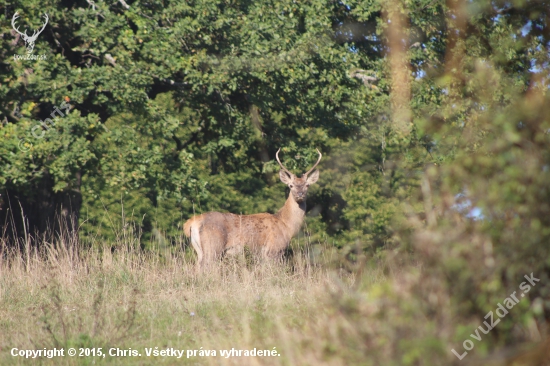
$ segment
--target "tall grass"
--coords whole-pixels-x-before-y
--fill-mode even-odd
[[[263,262],[249,256],[227,259],[204,271],[197,271],[192,257],[185,250],[161,249],[143,251],[131,236],[121,237],[115,245],[101,245],[97,242],[85,249],[74,237],[67,234],[50,243],[42,242],[32,247],[29,240],[22,240],[16,248],[2,244],[0,266],[0,365],[25,363],[24,358],[10,355],[11,348],[26,349],[100,347],[105,354],[111,348],[138,350],[142,357],[117,357],[95,358],[96,362],[120,364],[186,363],[193,364],[283,364],[287,365],[333,363],[326,355],[333,353],[330,329],[325,323],[335,317],[337,309],[329,306],[335,294],[353,287],[357,279],[352,272],[343,273],[315,263],[309,249],[297,249],[291,261],[283,263]],[[145,347],[164,349],[171,347],[178,349],[217,350],[217,357],[146,357]],[[280,357],[221,357],[218,350],[243,349],[273,350],[275,346]],[[91,364],[94,357],[66,357],[49,359],[41,357],[40,362],[46,364]],[[374,270],[371,281],[377,281],[383,276]],[[322,340],[318,339],[320,327],[326,332]],[[316,259],[328,262],[327,256]]]
[[[0,365],[25,364],[101,364],[298,365],[548,365],[548,341],[543,339],[538,346],[507,351],[489,336],[505,329],[495,331],[476,344],[476,348],[461,362],[451,352],[480,322],[484,313],[477,317],[461,310],[461,304],[455,304],[446,277],[434,275],[428,264],[399,250],[387,250],[375,258],[360,258],[354,265],[342,266],[330,245],[313,245],[300,237],[293,242],[294,256],[283,262],[264,262],[247,253],[220,261],[205,270],[197,270],[193,254],[188,247],[157,247],[147,250],[140,247],[139,232],[125,226],[114,243],[80,243],[76,235],[68,231],[52,240],[36,240],[27,235],[10,247],[5,240],[0,241]],[[10,355],[13,348],[24,350],[64,348],[65,357],[29,359]],[[223,357],[220,350],[276,350],[277,356]],[[146,349],[198,350],[195,354],[185,352],[182,358],[147,356]],[[66,352],[71,348],[101,348],[106,357],[69,357]],[[109,356],[110,349],[118,349],[128,356]],[[439,236],[425,232],[419,243]],[[216,356],[201,356],[200,350],[216,351]],[[509,317],[521,318],[521,309],[517,308]],[[531,345],[542,337],[524,337]]]

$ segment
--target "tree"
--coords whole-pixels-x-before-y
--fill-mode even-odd
[[[365,100],[377,101],[382,94],[349,77],[350,70],[364,65],[362,58],[345,40],[334,36],[334,29],[347,10],[340,5],[318,1],[301,6],[289,1],[260,3],[203,1],[185,4],[152,2],[130,5],[78,2],[61,11],[54,6],[57,2],[46,2],[39,7],[23,1],[5,8],[3,22],[2,112],[7,120],[3,130],[1,183],[5,190],[3,213],[21,217],[13,207],[19,200],[32,230],[44,232],[55,212],[78,216],[83,195],[89,221],[96,224],[102,215],[101,196],[107,208],[127,195],[149,202],[143,206],[148,215],[165,205],[161,228],[174,227],[175,222],[191,214],[194,201],[205,209],[216,206],[238,211],[274,210],[280,199],[259,200],[272,195],[273,152],[281,146],[296,159],[294,168],[303,168],[310,163],[316,147],[329,148],[331,139],[346,141],[357,136],[367,114],[375,115],[380,103],[366,106]],[[18,10],[27,22],[39,19],[43,9],[48,11],[50,22],[34,51],[47,56],[45,61],[18,61],[8,56],[21,51],[22,43],[16,43],[9,36],[9,14]],[[64,101],[71,105],[70,113],[55,120],[55,125],[42,130],[34,128]],[[223,205],[211,192],[231,192],[228,182],[238,182],[242,188],[235,197],[225,194]],[[17,107],[23,116],[17,117],[9,112]],[[152,230],[154,216],[146,225],[146,230]]]

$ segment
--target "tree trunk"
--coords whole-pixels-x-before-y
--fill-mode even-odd
[[[20,192],[15,189],[6,189],[0,198],[0,224],[2,228],[2,236],[12,243],[18,238],[25,238],[28,234],[38,246],[44,240],[51,242],[61,235],[65,237],[68,235],[74,239],[78,239],[78,225],[79,215],[82,203],[82,196],[80,191],[81,173],[77,172],[74,186],[59,192],[53,192],[54,180],[48,173],[36,184],[33,192],[25,193]]]

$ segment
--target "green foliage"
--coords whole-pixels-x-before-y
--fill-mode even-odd
[[[130,221],[142,231],[141,245],[179,243],[182,222],[195,213],[216,210],[240,213],[275,212],[285,201],[284,186],[278,182],[275,152],[281,147],[283,162],[296,173],[305,171],[315,161],[315,147],[323,151],[320,182],[310,190],[306,243],[330,242],[345,255],[340,267],[355,270],[380,260],[395,280],[379,288],[358,288],[334,300],[343,309],[340,316],[358,332],[338,328],[336,332],[377,364],[422,364],[421,348],[434,357],[433,364],[449,364],[448,349],[455,348],[497,303],[517,289],[526,273],[541,277],[541,283],[475,349],[479,357],[534,337],[525,334],[543,334],[550,315],[549,190],[549,58],[548,3],[544,1],[354,1],[345,2],[246,1],[138,2],[130,4],[80,1],[61,8],[59,1],[22,1],[1,6],[0,69],[0,188],[22,201],[46,207],[64,194],[79,192],[84,203],[74,208],[80,214],[81,238],[102,237],[113,243],[115,232]],[[38,38],[34,53],[48,56],[42,61],[17,61],[11,56],[24,53],[22,41],[12,41],[10,17],[16,10],[24,15],[24,21],[36,28],[43,10],[50,14],[49,29]],[[46,129],[32,130],[64,101],[71,104],[71,111]],[[400,108],[410,112],[410,133],[398,128]],[[394,19],[402,19],[401,38],[389,48]],[[388,60],[402,53],[405,78],[397,84],[399,70]],[[396,106],[394,97],[401,86],[409,102]],[[372,310],[368,302],[387,299],[387,305]],[[330,355],[335,345],[328,344],[325,351]]]
[[[1,185],[31,201],[41,200],[36,189],[46,179],[53,179],[53,191],[73,190],[83,195],[83,236],[109,226],[108,221],[121,221],[123,207],[138,218],[147,239],[154,228],[171,238],[179,236],[182,220],[199,211],[216,210],[250,213],[264,211],[275,212],[284,202],[284,187],[277,181],[274,153],[280,146],[289,168],[302,173],[314,162],[315,148],[320,148],[328,161],[340,149],[365,144],[369,138],[383,139],[388,123],[379,116],[387,106],[387,83],[382,79],[378,86],[367,86],[350,76],[351,71],[363,67],[380,78],[384,65],[381,52],[358,51],[364,42],[353,42],[339,25],[355,17],[349,9],[319,1],[300,5],[290,1],[252,3],[201,1],[186,4],[153,2],[129,6],[75,3],[62,12],[54,8],[54,2],[40,4],[49,13],[51,34],[42,34],[35,51],[47,54],[47,60],[21,62],[7,56],[23,50],[3,38],[4,59],[2,109],[8,123],[3,128]],[[332,234],[348,229],[350,220],[356,222],[382,208],[374,235],[364,240],[382,242],[389,236],[383,227],[396,207],[379,206],[380,199],[372,197],[370,211],[354,206],[363,200],[350,192],[351,206],[343,199],[350,184],[332,183],[364,164],[379,164],[385,148],[377,141],[360,161],[353,161],[332,173],[322,164],[323,183],[318,191],[313,191],[311,202],[323,207],[322,220]],[[57,118],[55,126],[44,131],[44,138],[36,138],[31,129],[65,100],[73,106],[68,117]],[[41,12],[23,1],[12,7],[31,21]],[[2,21],[4,35],[11,29],[7,11]],[[21,119],[9,113],[16,107],[22,111]],[[16,148],[22,140],[27,151]],[[101,235],[112,237],[108,230],[101,230]],[[371,180],[371,172],[361,178]]]

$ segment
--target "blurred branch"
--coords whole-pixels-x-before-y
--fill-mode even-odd
[[[385,31],[387,39],[388,56],[390,65],[391,75],[391,92],[390,96],[392,111],[392,118],[395,130],[400,132],[405,135],[409,134],[411,130],[411,113],[409,105],[411,97],[411,89],[410,82],[411,72],[410,65],[407,54],[409,34],[408,21],[404,14],[408,13],[404,3],[388,0],[383,3],[383,17],[386,27]]]
[[[119,0],[120,4],[126,9],[130,9],[130,6],[123,0]]]
[[[104,55],[105,59],[114,67],[116,67],[116,61],[112,56],[112,55],[108,53]]]
[[[186,82],[177,82],[171,79],[164,79],[163,81],[171,85],[180,86],[185,86],[189,84]]]
[[[365,86],[370,86],[370,82],[378,81],[378,78],[366,74],[370,71],[361,69],[356,69],[352,71],[351,71],[349,76],[353,78],[356,78],[362,81]]]
[[[18,111],[17,107],[16,109],[15,107],[13,111],[8,111],[8,110],[2,107],[0,107],[0,112],[11,119],[12,121],[10,122],[18,122],[20,119],[21,115],[17,113]]]

